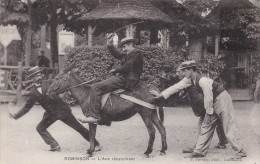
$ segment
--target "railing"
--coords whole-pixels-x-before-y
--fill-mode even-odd
[[[2,96],[0,100],[2,102],[12,102],[17,103],[21,102],[21,99],[23,95],[27,95],[26,94],[31,87],[32,85],[32,80],[28,79],[26,75],[27,75],[27,71],[32,67],[23,67],[21,62],[18,62],[18,66],[1,66],[0,64],[0,70],[4,70],[5,72],[6,73],[4,78],[1,79],[5,81],[5,85],[0,90],[0,95]],[[49,79],[54,77],[57,72],[58,74],[58,69],[56,68],[43,68],[46,70],[47,78]],[[9,96],[4,96],[4,95],[8,95]]]

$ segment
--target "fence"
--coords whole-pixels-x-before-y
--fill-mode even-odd
[[[28,79],[26,75],[27,75],[27,71],[32,67],[23,67],[21,61],[20,63],[19,61],[18,66],[0,66],[0,102],[12,102],[17,104],[21,102],[22,98],[22,96],[29,92],[30,87],[31,89],[32,84],[32,80]],[[53,78],[54,75],[58,72],[58,68],[43,68],[46,70],[47,78]]]

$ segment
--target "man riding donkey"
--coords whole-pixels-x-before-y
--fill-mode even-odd
[[[51,98],[46,94],[48,89],[51,84],[52,80],[43,80],[45,75],[43,69],[37,66],[32,68],[27,72],[29,72],[29,76],[33,81],[34,84],[31,90],[28,94],[28,98],[25,104],[20,111],[15,114],[9,113],[10,117],[16,119],[20,118],[25,114],[30,111],[30,110],[34,105],[37,101],[45,110],[42,121],[37,125],[37,130],[40,135],[47,145],[51,145],[49,151],[60,151],[60,147],[58,143],[51,135],[47,130],[48,127],[58,120],[62,121],[64,123],[72,128],[82,135],[88,142],[89,140],[89,131],[81,124],[77,120],[73,115],[69,106],[64,102],[62,100],[59,96],[55,96]],[[100,146],[97,140],[94,141],[96,151],[101,150]]]
[[[89,102],[88,109],[85,115],[86,117],[83,119],[78,119],[84,123],[99,123],[101,119],[100,117],[101,109],[101,97],[105,94],[114,91],[118,89],[123,89],[130,90],[136,87],[140,80],[140,77],[143,71],[143,52],[135,48],[135,46],[138,41],[137,39],[131,37],[127,37],[121,40],[120,44],[117,46],[121,47],[123,52],[120,52],[113,44],[113,35],[109,34],[108,37],[108,49],[113,57],[121,61],[121,65],[109,71],[109,73],[118,73],[119,75],[91,85]]]
[[[240,159],[247,156],[246,154],[241,141],[236,133],[237,131],[236,122],[234,114],[234,109],[232,104],[232,100],[228,92],[218,83],[207,77],[203,77],[199,74],[197,70],[197,66],[195,61],[187,61],[182,63],[181,71],[183,70],[185,77],[180,82],[168,89],[171,90],[181,90],[191,86],[195,87],[197,91],[203,95],[204,105],[206,112],[203,123],[202,124],[200,133],[198,137],[196,145],[192,153],[186,157],[196,158],[201,157],[205,157],[209,148],[214,132],[215,128],[219,121],[222,124],[226,138],[231,145],[233,149],[237,152],[236,155],[233,159]],[[155,92],[151,92],[157,97],[161,97],[163,96],[167,98],[167,92],[164,91],[160,94]],[[169,95],[176,92],[172,91]]]

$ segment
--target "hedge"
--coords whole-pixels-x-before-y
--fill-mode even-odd
[[[119,61],[111,56],[106,47],[96,46],[91,47],[79,47],[73,48],[69,54],[65,65],[69,66],[73,63],[77,69],[78,67],[78,72],[79,76],[85,80],[89,80],[95,77],[99,80],[103,80],[113,75],[109,74],[109,70],[110,70],[114,67],[119,64]],[[154,84],[162,89],[165,88],[165,84],[161,83],[162,79],[170,79],[170,77],[174,76],[176,71],[176,67],[184,60],[182,56],[182,52],[177,52],[177,50],[171,48],[167,49],[161,48],[157,46],[149,46],[151,47],[144,46],[140,46],[139,49],[144,52],[145,56],[145,61],[144,70],[143,74],[141,78],[143,82]]]
[[[184,61],[184,52],[180,50],[172,48],[167,48],[167,49],[156,46],[138,46],[137,48],[144,52],[145,58],[144,71],[141,80],[147,83],[156,85],[161,90],[165,89],[179,81],[176,75],[176,69],[182,61]],[[69,54],[64,64],[69,67],[72,65],[77,71],[78,75],[86,81],[95,78],[99,81],[114,75],[109,74],[109,70],[110,70],[119,64],[118,60],[113,58],[106,47],[102,46],[94,46],[92,47],[80,46],[72,49]],[[203,60],[199,61],[198,65],[202,73],[206,74],[210,77],[214,79],[220,75],[224,68],[224,63],[220,60],[213,54],[208,54]]]

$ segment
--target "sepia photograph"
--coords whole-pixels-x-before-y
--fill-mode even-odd
[[[156,163],[166,164],[170,163],[183,164],[260,164],[260,0],[0,0],[0,164],[80,164],[85,163],[96,164],[145,164]]]

